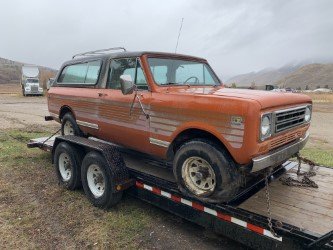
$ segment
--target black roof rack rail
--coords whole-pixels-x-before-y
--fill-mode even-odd
[[[76,57],[81,56],[85,56],[97,54],[105,54],[102,52],[105,52],[113,50],[123,50],[124,52],[128,51],[123,47],[112,47],[114,48],[103,49],[91,51],[86,52],[73,55],[72,59],[74,59]]]

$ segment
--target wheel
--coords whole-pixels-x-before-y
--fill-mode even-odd
[[[96,152],[89,152],[84,158],[82,164],[81,172],[83,189],[88,198],[93,205],[97,207],[106,209],[111,207],[117,204],[121,200],[123,192],[121,191],[113,193],[113,189],[114,183],[113,179],[112,170],[107,163],[105,159],[100,153]]]
[[[76,121],[71,113],[67,113],[63,116],[62,121],[61,131],[62,135],[71,135],[82,136],[83,134],[76,122]]]
[[[82,158],[80,152],[76,148],[65,142],[60,142],[55,150],[54,157],[55,168],[58,178],[59,182],[69,190],[73,190],[79,188],[81,185],[81,174],[80,170],[81,162]]]
[[[241,176],[232,158],[219,146],[207,140],[201,139],[197,139],[184,143],[176,153],[174,160],[174,166],[173,171],[179,187],[182,193],[199,199],[203,201],[216,203],[221,202],[226,202],[235,196],[241,184]]]

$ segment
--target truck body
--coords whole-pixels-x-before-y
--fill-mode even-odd
[[[37,66],[31,65],[23,65],[22,68],[22,73],[21,82],[22,92],[23,96],[32,95],[43,95],[43,89],[40,83],[39,78],[40,74],[39,69]]]
[[[214,202],[226,201],[233,197],[241,185],[242,176],[264,171],[278,166],[300,151],[305,145],[309,137],[308,130],[311,118],[312,102],[308,96],[290,93],[280,93],[252,90],[229,89],[225,88],[205,59],[186,55],[158,52],[125,52],[104,55],[96,54],[72,60],[64,63],[48,93],[48,109],[53,118],[62,124],[62,135],[93,136],[154,157],[173,163],[173,171],[182,192],[205,201]]]

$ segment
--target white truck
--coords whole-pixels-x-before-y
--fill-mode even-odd
[[[37,66],[31,65],[23,65],[22,68],[22,73],[21,84],[23,96],[32,95],[43,95],[43,89],[40,83],[39,78],[39,70]]]

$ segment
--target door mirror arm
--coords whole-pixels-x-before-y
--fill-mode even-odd
[[[134,107],[135,99],[137,99],[144,115],[145,115],[146,119],[149,119],[150,116],[149,115],[145,110],[142,104],[141,99],[138,94],[138,89],[136,85],[134,83],[134,92],[135,92],[133,100],[131,104],[130,111],[130,115],[131,117],[132,113]]]

